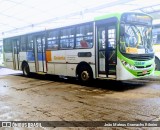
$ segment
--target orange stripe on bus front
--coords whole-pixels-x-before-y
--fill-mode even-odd
[[[49,61],[51,61],[51,51],[47,50],[46,53],[46,59],[47,63]]]

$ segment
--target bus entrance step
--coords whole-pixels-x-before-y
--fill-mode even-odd
[[[114,75],[108,75],[108,77],[105,76],[107,75],[100,74],[98,78],[99,79],[108,79],[115,80],[116,78],[116,76]]]

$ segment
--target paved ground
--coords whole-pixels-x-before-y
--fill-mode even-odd
[[[56,77],[52,76],[51,77],[47,76],[34,75],[30,78],[23,77],[20,73],[18,75],[14,75],[3,74],[5,69],[1,67],[0,72],[0,120],[3,121],[160,121],[160,80],[156,79],[148,80],[141,80],[146,82],[133,84],[117,82],[113,81],[105,81],[95,80],[91,83],[83,85],[74,79],[60,79]],[[109,128],[99,127],[97,128],[92,127],[88,128],[82,128],[91,130],[94,129],[138,129],[157,129],[159,128],[148,127],[138,127],[140,128],[130,127],[132,128],[127,127]],[[74,129],[76,128],[59,128],[54,129]],[[79,127],[75,129],[83,129]],[[19,128],[13,128],[17,130]],[[48,129],[52,129],[54,128],[46,128]]]

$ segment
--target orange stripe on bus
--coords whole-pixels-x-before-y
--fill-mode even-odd
[[[49,61],[51,61],[51,51],[46,51],[46,59],[47,63]]]

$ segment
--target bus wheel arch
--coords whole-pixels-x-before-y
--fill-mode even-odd
[[[23,72],[24,77],[25,76],[29,76],[30,74],[30,69],[28,64],[27,61],[23,61],[21,67],[21,68]]]
[[[155,70],[160,71],[160,61],[158,57],[155,57]]]
[[[93,79],[93,72],[91,66],[86,62],[80,62],[77,67],[76,70],[76,74],[79,80],[83,82],[87,82]]]

